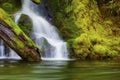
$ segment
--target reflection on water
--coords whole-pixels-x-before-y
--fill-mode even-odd
[[[118,62],[103,61],[99,62],[92,61],[86,62],[88,61],[44,61],[37,63],[33,63],[20,61],[8,60],[2,60],[4,61],[0,61],[0,79],[3,80],[120,80],[120,63]]]

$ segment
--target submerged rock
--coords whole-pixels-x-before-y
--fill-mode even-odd
[[[43,51],[41,52],[45,54],[42,54],[42,57],[48,57],[46,58],[50,57],[48,58],[53,57],[52,53],[50,52],[53,51],[53,54],[55,49],[44,37],[39,37],[41,38],[33,39],[37,44],[38,46],[39,44],[39,48]]]

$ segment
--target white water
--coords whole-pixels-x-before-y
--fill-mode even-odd
[[[3,59],[5,57],[4,54],[4,50],[3,41],[0,40],[0,55]]]
[[[0,59],[21,59],[12,49],[8,48],[9,50],[9,52],[5,52],[5,45],[1,39],[0,41]]]
[[[33,25],[33,31],[34,39],[36,43],[39,47],[39,48],[43,50],[44,54],[43,56],[42,54],[43,59],[48,59],[46,60],[50,59],[55,60],[53,59],[58,60],[68,59],[68,53],[66,45],[66,41],[65,43],[59,36],[57,32],[55,27],[52,25],[45,19],[40,15],[38,11],[40,10],[37,9],[38,7],[39,6],[33,3],[29,0],[23,0],[22,3],[22,10],[17,13],[15,19],[15,21],[17,24],[20,18],[21,14],[25,14],[29,16],[31,18]]]

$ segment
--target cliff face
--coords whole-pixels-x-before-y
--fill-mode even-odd
[[[68,45],[71,50],[73,50],[74,56],[83,59],[99,59],[112,58],[118,56],[120,51],[120,46],[119,48],[120,40],[120,36],[119,38],[120,33],[119,31],[120,29],[118,25],[119,24],[115,24],[115,17],[109,18],[112,16],[114,16],[113,13],[115,9],[107,6],[114,4],[109,2],[113,1],[117,2],[116,1],[120,2],[117,0],[107,0],[109,1],[101,0],[103,1],[95,0],[45,0],[48,5],[50,8],[54,16],[53,21],[53,22],[57,27],[65,40],[68,41]],[[107,7],[106,7],[107,8],[102,9],[104,3]],[[118,17],[119,13],[119,11],[115,11],[117,12],[116,16]],[[109,9],[110,12],[108,12],[106,11]],[[108,16],[107,17],[108,13],[110,16]],[[109,3],[110,5],[106,5]],[[116,6],[118,7],[117,3]],[[116,9],[117,10],[120,8]],[[105,13],[102,12],[104,11]],[[112,10],[112,13],[110,13],[111,12]],[[106,13],[107,12],[107,15]]]

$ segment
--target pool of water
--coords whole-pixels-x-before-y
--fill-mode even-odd
[[[76,61],[78,60],[70,61],[46,61],[36,62],[27,62],[16,60],[0,60],[0,80],[120,80],[120,62],[108,61]]]

